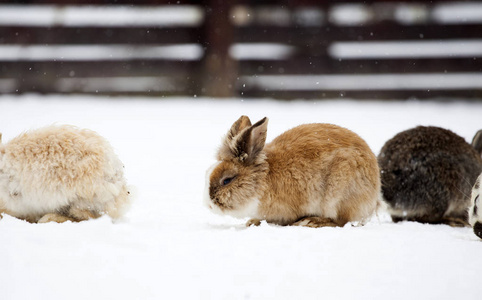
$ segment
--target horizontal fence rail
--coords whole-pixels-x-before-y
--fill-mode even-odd
[[[313,0],[287,1],[218,1],[214,0],[196,1],[71,1],[0,1],[0,93],[93,93],[113,95],[147,95],[158,96],[177,95],[221,97],[271,97],[287,99],[344,97],[382,99],[399,98],[463,98],[482,99],[482,1],[317,1]]]

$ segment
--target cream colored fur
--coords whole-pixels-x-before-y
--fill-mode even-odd
[[[129,205],[129,195],[123,173],[123,166],[107,141],[93,131],[79,129],[74,126],[63,126],[52,126],[27,132],[13,139],[8,143],[0,146],[0,211],[31,222],[47,222],[80,221],[99,217],[106,214],[115,219],[121,217]]]
[[[246,211],[246,207],[253,207],[252,201],[258,201],[257,210],[253,211],[248,225],[259,224],[259,220],[265,220],[269,222],[284,225],[297,225],[313,227],[332,226],[342,226],[349,222],[358,222],[362,224],[370,218],[382,204],[380,196],[380,182],[378,164],[375,156],[366,143],[356,134],[344,128],[328,124],[310,124],[298,126],[284,133],[265,146],[267,123],[266,118],[253,125],[246,116],[242,116],[231,128],[218,152],[218,163],[207,174],[206,193],[207,205],[213,210],[236,216],[236,211]]]

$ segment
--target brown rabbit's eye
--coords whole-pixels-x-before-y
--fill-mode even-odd
[[[230,177],[226,178],[222,180],[222,184],[225,185],[229,184],[234,178],[235,177]]]

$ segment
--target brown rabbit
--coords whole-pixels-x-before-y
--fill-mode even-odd
[[[207,172],[206,180],[205,203],[212,211],[237,217],[248,217],[252,219],[246,225],[259,225],[261,220],[281,225],[297,225],[313,227],[336,226],[343,226],[348,222],[358,222],[362,224],[372,216],[381,203],[379,170],[376,157],[365,142],[356,134],[339,126],[327,124],[309,124],[296,127],[284,133],[265,146],[268,119],[264,118],[252,126],[248,117],[242,115],[232,126],[227,134],[217,155],[218,162]]]

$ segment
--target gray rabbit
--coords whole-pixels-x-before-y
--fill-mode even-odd
[[[470,194],[472,187],[482,170],[482,142],[479,137],[482,131],[478,132],[471,146],[461,137],[449,130],[437,127],[430,127],[421,126],[399,133],[384,144],[378,157],[381,174],[382,190],[383,198],[387,202],[389,211],[394,222],[405,220],[436,224],[440,223],[455,226],[468,226],[468,209],[470,205]]]

